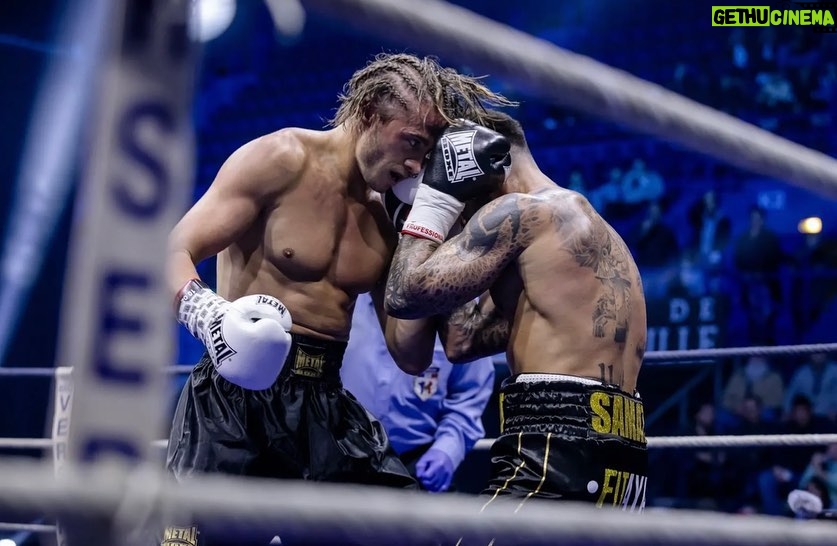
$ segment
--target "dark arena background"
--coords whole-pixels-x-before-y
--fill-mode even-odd
[[[539,166],[558,184],[583,194],[626,241],[640,267],[647,300],[649,350],[639,378],[651,466],[645,501],[647,514],[638,520],[589,510],[582,506],[541,506],[519,521],[500,519],[483,528],[467,500],[482,490],[489,472],[488,445],[500,434],[497,391],[509,372],[502,354],[495,357],[494,392],[482,418],[487,433],[457,469],[458,494],[402,498],[361,489],[274,484],[274,497],[254,488],[228,494],[230,534],[275,523],[278,537],[306,537],[324,544],[455,544],[460,532],[478,538],[503,537],[497,544],[836,544],[837,523],[792,510],[786,499],[793,489],[807,490],[822,501],[821,516],[837,508],[837,157],[837,34],[832,26],[714,26],[711,2],[596,0],[569,2],[522,0],[395,1],[191,0],[191,74],[170,87],[191,86],[189,112],[195,143],[181,157],[189,178],[178,181],[188,206],[204,193],[227,157],[250,139],[290,126],[322,130],[334,113],[343,84],[377,53],[399,51],[437,56],[443,65],[485,77],[484,84],[521,104],[515,110]],[[102,118],[101,50],[113,25],[101,8],[108,0],[8,0],[0,10],[0,128],[0,459],[10,464],[37,460],[50,469],[64,465],[72,384],[60,368],[77,366],[62,350],[72,300],[65,291],[72,257],[87,255],[73,233],[96,203],[78,197],[96,146],[95,121]],[[108,507],[153,498],[165,503],[191,502],[197,518],[224,517],[205,498],[239,484],[209,480],[188,491],[157,489],[143,496],[134,482],[122,491],[102,484],[100,503],[84,496],[85,481],[77,476],[55,484],[38,474],[25,494],[28,465],[13,476],[0,473],[1,546],[64,543],[55,516],[114,518]],[[172,361],[158,364],[169,371],[157,386],[168,424],[188,369],[200,359],[204,346],[171,319]],[[465,12],[524,33],[508,34],[489,27],[448,28]],[[214,287],[215,261],[206,260],[198,271]],[[818,9],[818,5],[775,2],[772,10]],[[140,12],[166,2],[119,0]],[[457,7],[436,26],[421,18]],[[150,451],[161,455],[159,439]]]

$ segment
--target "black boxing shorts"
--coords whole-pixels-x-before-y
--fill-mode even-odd
[[[512,502],[518,510],[528,498],[555,499],[590,502],[599,507],[612,506],[626,511],[639,512],[644,510],[648,465],[643,406],[639,396],[630,396],[617,388],[593,379],[555,374],[521,374],[510,378],[502,386],[500,395],[502,432],[491,448],[491,477],[483,494],[491,496],[482,508],[486,509],[493,503],[505,505]]]
[[[247,390],[230,383],[216,372],[210,359],[206,354],[195,367],[183,388],[175,413],[168,446],[167,466],[177,479],[205,472],[261,477],[359,483],[398,487],[415,487],[415,482],[392,450],[383,428],[342,385],[339,372],[346,344],[293,334],[292,347],[280,376],[270,388],[259,391]]]

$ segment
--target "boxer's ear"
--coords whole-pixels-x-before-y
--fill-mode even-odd
[[[374,104],[370,101],[366,101],[361,107],[360,116],[358,121],[358,125],[361,130],[369,129],[379,118],[378,106]]]

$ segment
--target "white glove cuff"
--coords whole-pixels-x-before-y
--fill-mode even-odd
[[[438,243],[444,242],[451,228],[456,223],[466,205],[454,197],[425,184],[421,184],[416,193],[411,210],[400,233],[432,240]]]
[[[190,333],[209,347],[209,340],[205,338],[209,329],[209,325],[229,306],[230,302],[215,293],[205,283],[192,279],[180,292],[179,302],[177,309],[177,320],[187,328]]]

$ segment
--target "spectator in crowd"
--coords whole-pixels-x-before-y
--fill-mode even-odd
[[[833,62],[828,62],[821,66],[816,78],[816,84],[811,93],[811,97],[816,105],[821,106],[827,106],[834,95],[834,92],[837,87],[837,63]]]
[[[692,246],[697,249],[697,255],[698,263],[703,267],[709,269],[718,269],[722,263],[723,255],[730,240],[731,228],[730,219],[721,210],[717,192],[713,190],[708,190],[702,195],[701,199],[691,206],[688,213],[688,219],[692,229],[693,236],[691,242]]]
[[[567,189],[574,191],[586,196],[588,191],[585,179],[581,170],[577,169],[573,169],[570,174],[567,183]]]
[[[699,265],[693,250],[688,249],[680,255],[679,266],[676,271],[667,288],[667,293],[668,297],[699,297],[707,294],[706,277],[705,270]]]
[[[728,46],[729,56],[726,65],[722,70],[721,77],[721,87],[723,94],[723,106],[735,112],[743,106],[747,106],[751,99],[752,73],[749,47],[746,40],[747,34],[740,28],[733,28],[728,39]]]
[[[764,356],[750,356],[743,367],[739,367],[735,370],[725,386],[722,398],[723,407],[734,416],[742,417],[745,409],[744,402],[749,397],[756,397],[764,411],[768,420],[777,420],[780,414],[784,400],[784,386],[782,376],[772,368],[770,363]]]
[[[658,173],[647,168],[643,159],[635,158],[631,167],[624,175],[622,179],[621,190],[622,202],[628,205],[633,205],[658,200],[663,197],[665,190],[665,185],[663,179]]]
[[[622,198],[622,171],[619,167],[614,167],[609,170],[609,176],[608,180],[589,192],[588,199],[596,211],[603,215],[606,215],[611,205],[621,202]]]
[[[757,104],[765,105],[769,110],[782,108],[786,109],[796,104],[797,98],[792,82],[781,72],[760,72],[756,77],[756,82],[758,90],[755,100]]]
[[[653,201],[648,204],[648,210],[646,216],[632,235],[632,248],[636,261],[640,266],[659,267],[669,264],[679,256],[679,246],[673,230],[663,221],[661,207],[658,201]]]
[[[494,363],[489,357],[462,365],[453,365],[446,358],[441,344],[437,340],[432,366],[416,377],[401,371],[389,355],[372,299],[367,293],[358,297],[352,321],[351,337],[345,352],[341,374],[344,385],[383,425],[393,448],[424,490],[435,492],[447,491],[451,486],[455,471],[478,440],[484,436],[482,416],[494,387]]]
[[[824,479],[814,474],[807,482],[804,488],[804,490],[815,495],[815,496],[819,498],[824,509],[832,509],[837,507],[837,503],[832,498],[829,491],[828,484]],[[803,519],[803,516],[796,516],[800,519]],[[808,517],[804,517],[804,519],[810,519],[809,515]]]
[[[777,63],[777,37],[775,27],[765,27],[764,32],[758,33],[758,47],[753,56],[751,64],[755,73],[775,70]]]
[[[820,232],[805,234],[803,242],[796,253],[794,262],[795,272],[792,288],[793,300],[793,311],[796,325],[800,329],[799,333],[803,333],[815,322],[837,294],[837,245],[837,240]]]
[[[742,28],[733,28],[729,35],[728,42],[729,48],[731,55],[731,65],[737,69],[742,70],[746,69],[749,65],[749,60],[750,56],[746,42],[746,36]]]
[[[766,421],[764,417],[765,416],[764,405],[762,401],[757,395],[751,394],[746,394],[742,400],[738,412],[739,422],[731,428],[730,432],[735,435],[751,435],[766,434],[772,432],[773,428],[770,422]]]
[[[833,421],[837,420],[837,362],[830,359],[827,353],[815,353],[810,355],[807,362],[796,369],[789,382],[785,394],[785,413],[788,417],[794,409],[794,402],[800,396],[806,397],[811,403],[813,414],[818,417]]]
[[[784,258],[777,234],[765,226],[765,212],[760,208],[755,206],[750,209],[749,229],[736,240],[734,252],[734,263],[740,274],[741,299],[747,313],[749,340],[751,344],[772,344],[775,338],[775,321],[781,297],[781,290],[778,273]]]
[[[681,61],[676,64],[672,78],[671,89],[679,94],[686,96],[702,103],[710,103],[714,98],[711,92],[711,85],[710,81],[712,77],[711,72],[698,64],[694,65]]]
[[[808,268],[817,270],[837,268],[837,241],[834,237],[827,235],[821,231],[814,233],[805,233],[803,242],[795,256],[797,264],[802,268]]]
[[[729,218],[721,209],[717,192],[711,188],[703,194],[701,198],[691,206],[687,213],[691,231],[690,245],[694,251],[696,265],[701,269],[706,282],[706,290],[714,294],[722,292],[724,279],[724,260],[730,240],[731,230],[731,223]]]
[[[728,460],[728,470],[730,474],[730,485],[734,503],[744,505],[757,505],[759,498],[758,478],[762,469],[764,469],[768,461],[766,448],[753,447],[745,450],[738,450]],[[729,431],[735,435],[760,435],[772,433],[775,428],[763,419],[764,413],[761,400],[756,395],[748,394],[742,399],[738,413],[739,420]]]
[[[785,39],[779,49],[777,57],[778,67],[785,70],[792,71],[811,66],[817,65],[821,59],[820,48],[820,37],[818,34],[809,32],[802,28],[797,26],[793,26],[788,28],[791,34],[790,39]]]
[[[788,493],[796,486],[815,450],[812,446],[788,446],[778,450],[771,450],[766,462],[767,466],[759,475],[758,480],[763,513],[771,515],[781,515],[789,513],[785,501]],[[788,419],[781,423],[775,431],[781,434],[816,434],[829,432],[830,428],[826,420],[813,415],[810,399],[802,395],[796,395],[793,399]]]
[[[826,449],[815,452],[812,456],[809,464],[803,472],[799,485],[803,488],[809,488],[812,483],[816,485],[818,483],[825,484],[828,502],[823,505],[830,508],[837,508],[837,442],[829,445]]]
[[[703,509],[722,509],[722,501],[730,492],[728,486],[730,479],[727,463],[727,452],[720,449],[695,450],[690,449],[678,454],[677,460],[682,464],[681,471],[676,474],[685,481],[685,493],[688,498],[694,501],[696,507]],[[694,424],[681,435],[708,436],[714,435],[718,433],[715,415],[715,406],[710,402],[704,402],[700,406],[694,416]]]

